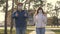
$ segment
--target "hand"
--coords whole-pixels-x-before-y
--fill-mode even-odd
[[[24,16],[27,16],[27,14],[24,14]]]
[[[18,16],[17,12],[16,15],[17,16]]]

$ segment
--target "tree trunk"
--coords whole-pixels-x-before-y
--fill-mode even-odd
[[[8,6],[8,0],[6,0],[6,6],[5,17],[5,27],[4,34],[7,34],[7,18]]]
[[[10,34],[12,34],[13,24],[15,24],[13,23],[13,19],[12,16],[11,16],[11,28],[10,28]],[[11,13],[13,13],[14,10],[14,0],[12,0],[12,10]],[[11,15],[13,15],[11,14]]]

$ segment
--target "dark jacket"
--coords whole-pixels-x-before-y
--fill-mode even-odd
[[[26,27],[27,25],[26,18],[27,20],[28,16],[24,16],[24,14],[27,14],[28,15],[26,11],[24,10],[20,11],[22,12],[18,11],[17,11],[12,14],[12,18],[15,19],[15,23],[16,27]],[[16,16],[16,12],[18,15],[19,16]]]

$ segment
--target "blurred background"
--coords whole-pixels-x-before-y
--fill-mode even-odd
[[[18,2],[22,2],[23,4],[23,10],[25,10],[29,13],[29,17],[27,21],[27,34],[28,34],[32,31],[34,31],[35,25],[33,21],[33,16],[36,10],[40,5],[47,14],[47,17],[48,19],[46,28],[49,30],[53,30],[52,31],[56,33],[54,34],[59,34],[60,32],[60,0],[0,0],[0,30],[1,28],[0,34],[5,34],[4,31],[4,29],[6,29],[9,31],[6,33],[10,34],[10,27],[12,31],[12,26],[13,28],[12,34],[13,33],[15,33],[15,25],[11,23],[15,22],[11,20],[13,19],[11,17],[12,11],[13,13],[16,9],[17,11],[17,4]],[[5,30],[5,31],[6,31],[7,30]]]

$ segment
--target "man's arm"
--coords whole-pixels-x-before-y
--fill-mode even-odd
[[[12,14],[12,18],[17,18],[18,16],[17,12],[13,12]]]
[[[27,18],[28,18],[28,14],[26,10],[23,12],[25,12],[24,17]]]

